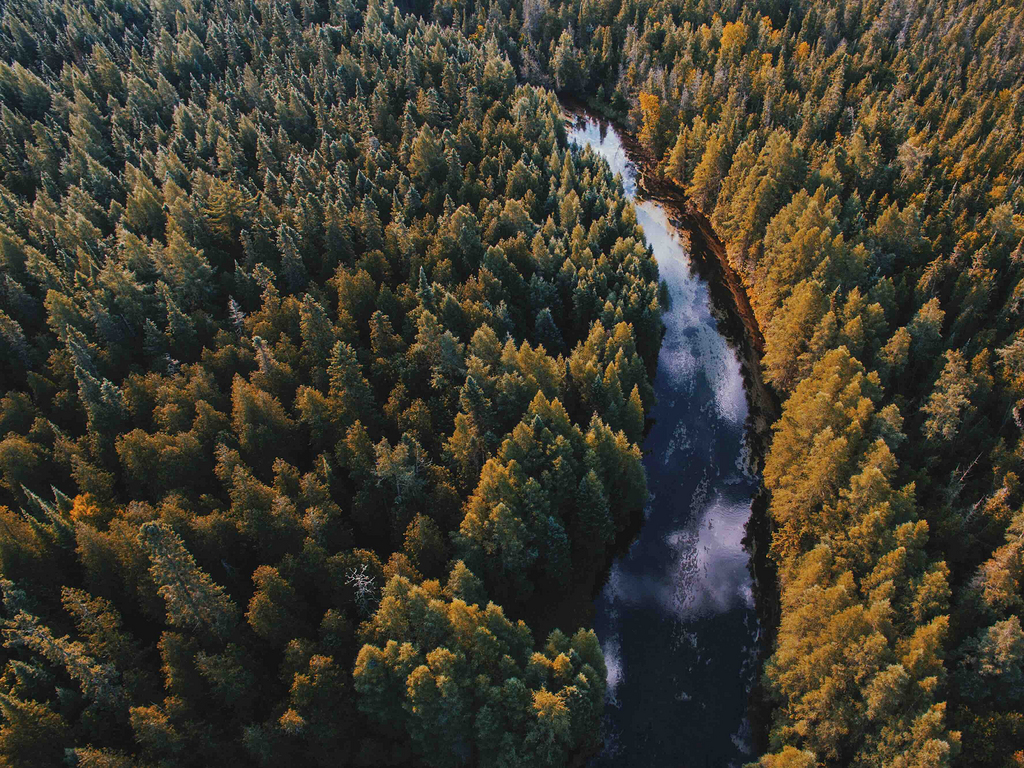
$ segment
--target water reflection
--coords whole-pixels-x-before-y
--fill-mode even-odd
[[[699,618],[711,614],[725,612],[737,607],[753,609],[753,596],[746,555],[742,543],[750,510],[749,503],[729,503],[719,496],[704,507],[695,529],[675,531],[668,536],[668,542],[676,554],[676,566],[670,599],[663,607],[672,611],[681,619]]]
[[[642,530],[626,554],[613,563],[607,583],[595,604],[595,623],[608,669],[607,747],[593,766],[737,766],[750,759],[750,728],[746,718],[748,690],[756,673],[757,627],[743,535],[756,485],[747,468],[744,424],[748,410],[739,360],[720,333],[710,310],[708,288],[691,269],[684,244],[660,205],[640,200],[636,212],[669,290],[671,302],[654,386],[658,401],[651,416],[656,420],[643,445],[651,495]],[[628,195],[637,193],[633,167],[617,134],[588,119],[571,130],[571,139],[600,153],[621,177]]]
[[[692,275],[687,253],[678,233],[670,223],[666,212],[658,205],[646,200],[637,205],[637,217],[656,256],[661,276],[669,285],[672,303],[670,312],[664,316],[666,331],[659,357],[659,374],[664,370],[672,394],[684,393],[692,396],[698,368],[702,371],[711,388],[715,403],[722,418],[742,426],[747,416],[747,404],[739,360],[718,331],[710,311],[707,287]]]

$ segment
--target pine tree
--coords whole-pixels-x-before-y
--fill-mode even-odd
[[[328,374],[330,385],[330,394],[338,409],[343,423],[351,423],[361,418],[367,424],[374,423],[375,400],[369,384],[364,376],[355,351],[348,343],[338,341],[334,346],[329,359]]]
[[[688,181],[686,129],[684,128],[680,130],[666,163],[666,174],[681,186],[686,185]]]
[[[0,695],[0,710],[3,714],[3,725],[0,729],[0,754],[12,768],[58,768],[65,765],[66,750],[74,743],[68,725],[62,717],[45,704],[31,700],[23,700],[14,695]]]
[[[420,129],[412,145],[408,168],[410,176],[419,183],[419,190],[430,191],[431,180],[439,180],[440,176],[444,171],[445,167],[442,149],[429,123],[425,123]]]
[[[150,573],[166,606],[167,620],[170,625],[205,633],[223,642],[232,634],[237,622],[237,608],[222,587],[218,585],[198,566],[178,535],[163,522],[148,522],[140,527],[140,539],[150,558]]]
[[[22,647],[45,658],[50,664],[63,668],[71,678],[81,686],[82,692],[88,700],[104,710],[115,711],[123,706],[125,697],[117,670],[109,663],[100,662],[88,655],[84,645],[65,636],[60,638],[54,636],[49,628],[40,623],[39,619],[22,608],[24,593],[16,589],[10,581],[2,581],[0,585],[4,592],[4,605],[11,617],[6,621],[5,633],[8,647]]]
[[[963,419],[971,405],[971,398],[974,388],[974,383],[969,375],[963,355],[957,350],[948,350],[945,354],[945,364],[928,400],[922,407],[922,411],[927,417],[924,423],[924,433],[931,440],[939,439],[949,442],[955,439],[960,429]]]
[[[580,54],[575,45],[569,31],[563,31],[554,50],[552,58],[552,68],[556,86],[559,91],[570,93],[578,92],[584,82],[584,74],[581,69]]]

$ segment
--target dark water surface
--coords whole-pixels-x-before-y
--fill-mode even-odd
[[[657,259],[661,278],[667,283],[671,301],[654,384],[657,403],[650,415],[655,421],[642,447],[651,495],[639,536],[613,564],[607,582],[595,603],[595,625],[609,669],[605,751],[589,763],[595,768],[634,766],[649,768],[738,766],[753,758],[748,715],[749,689],[757,673],[758,632],[747,553],[742,542],[758,480],[750,470],[745,427],[748,407],[739,361],[711,315],[708,287],[692,269],[684,244],[658,203],[636,199],[635,169],[614,129],[589,118],[580,118],[570,132],[570,139],[604,156],[636,204],[637,216]]]

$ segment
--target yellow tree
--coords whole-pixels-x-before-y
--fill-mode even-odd
[[[659,99],[656,95],[641,91],[639,98],[642,122],[639,138],[642,144],[647,148],[657,153],[655,148],[659,140],[659,130],[661,118],[661,104]]]

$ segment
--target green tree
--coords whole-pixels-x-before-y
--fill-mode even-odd
[[[970,410],[974,383],[969,374],[963,355],[957,350],[947,350],[945,354],[945,363],[928,400],[922,407],[922,411],[927,417],[924,423],[924,434],[932,440],[954,441],[959,431],[963,420]]]
[[[231,635],[237,621],[237,609],[222,587],[218,585],[198,566],[178,535],[164,523],[150,522],[140,527],[140,539],[150,557],[150,573],[166,605],[167,621],[170,625],[206,632],[222,641]]]

